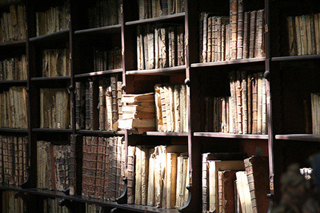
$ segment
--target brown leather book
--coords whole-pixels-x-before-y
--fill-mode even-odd
[[[135,148],[137,147],[132,146],[128,146],[128,157],[127,174],[127,181],[128,179],[127,186],[127,203],[129,204],[133,204],[134,202],[134,194],[135,178],[134,180],[135,174]]]
[[[261,156],[259,157],[251,156],[253,157],[248,158],[244,160],[245,167],[247,174],[248,181],[250,192],[253,212],[267,212],[269,207],[269,201],[267,197],[267,195],[269,192],[269,166],[268,157]]]
[[[235,208],[234,186],[234,182],[236,179],[236,171],[226,170],[224,171],[218,171],[218,185],[219,207],[219,211],[220,213],[224,213],[233,212]]]

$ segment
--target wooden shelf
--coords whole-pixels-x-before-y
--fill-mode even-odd
[[[277,62],[284,61],[288,61],[305,60],[313,60],[320,59],[320,55],[319,54],[317,55],[310,55],[294,56],[289,56],[275,57],[271,58],[272,61]]]
[[[152,136],[159,136],[163,137],[165,136],[180,137],[187,137],[188,135],[188,133],[186,132],[161,132],[153,131],[149,131],[144,133],[141,135]]]
[[[61,129],[45,128],[32,128],[32,131],[35,132],[51,133],[72,133],[72,130],[70,129]]]
[[[303,141],[316,142],[320,142],[320,135],[306,134],[277,134],[279,135],[275,135],[275,139],[280,140],[288,140]]]
[[[178,213],[179,211],[175,209],[164,209],[155,207],[147,206],[138,205],[122,204],[116,204],[115,208],[117,208],[125,210],[137,212],[150,213]]]
[[[27,80],[2,80],[4,81],[0,81],[0,84],[5,84],[20,85],[25,85],[26,87],[27,83]]]
[[[47,42],[59,40],[63,40],[63,39],[67,40],[69,37],[69,29],[65,29],[54,33],[43,35],[36,37],[29,38],[29,41],[32,42]]]
[[[184,72],[186,68],[186,66],[184,65],[182,66],[170,67],[157,69],[143,70],[137,70],[127,71],[126,74],[129,75],[165,75],[176,74],[180,72]]]
[[[31,81],[47,81],[45,82],[50,81],[70,81],[71,79],[71,77],[69,76],[58,76],[56,77],[33,77],[32,76]]]
[[[197,137],[204,137],[221,138],[239,139],[261,139],[266,140],[268,139],[268,135],[252,134],[233,134],[229,133],[211,132],[194,132],[194,136]]]
[[[79,74],[74,75],[74,78],[84,78],[98,76],[111,74],[122,73],[123,71],[123,69],[113,69],[115,70],[111,70],[99,71],[87,73]]]
[[[21,133],[26,134],[28,133],[28,129],[24,129],[12,128],[0,128],[0,132],[5,133],[3,132],[10,133]]]
[[[17,41],[1,42],[0,45],[0,47],[4,47],[15,46],[25,46],[26,44],[26,40],[19,40]]]
[[[97,28],[93,28],[78,30],[74,32],[77,35],[100,35],[105,34],[120,33],[121,31],[121,24],[117,24],[119,25],[106,26]]]
[[[184,11],[183,13],[181,13],[170,15],[165,16],[161,17],[152,18],[148,19],[144,19],[132,21],[126,22],[125,25],[135,25],[151,23],[167,21],[180,20],[184,19],[185,15]]]
[[[114,135],[123,135],[126,133],[123,131],[108,131],[92,130],[77,130],[76,133],[80,134],[84,134],[99,135],[109,135],[107,136]]]
[[[265,58],[263,56],[262,58],[258,58],[242,59],[227,61],[212,62],[202,63],[195,63],[191,64],[191,67],[197,68],[198,67],[210,67],[217,66],[230,65],[245,64],[254,63],[265,62]]]

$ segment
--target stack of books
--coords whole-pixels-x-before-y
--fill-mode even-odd
[[[123,115],[122,119],[119,119],[119,128],[122,129],[137,130],[138,133],[146,131],[151,131],[156,129],[155,114],[155,104],[154,93],[147,93],[143,94],[122,94],[122,101],[123,105],[122,108]]]

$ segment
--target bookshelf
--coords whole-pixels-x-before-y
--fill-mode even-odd
[[[25,4],[25,21],[16,25],[19,36],[5,38],[0,40],[0,94],[23,87],[26,109],[26,125],[20,127],[12,114],[6,117],[11,123],[2,121],[0,127],[0,138],[27,137],[28,143],[25,149],[27,179],[20,184],[8,184],[6,180],[0,186],[0,191],[14,191],[22,200],[28,212],[43,212],[44,200],[56,198],[72,212],[85,212],[86,204],[101,206],[105,211],[144,212],[199,212],[203,209],[202,193],[203,169],[202,155],[206,153],[246,153],[248,158],[258,152],[268,160],[270,206],[281,201],[280,176],[291,163],[298,162],[303,166],[309,166],[306,160],[310,155],[320,151],[320,136],[311,132],[317,120],[313,120],[316,109],[312,109],[312,94],[320,94],[319,80],[320,18],[319,2],[315,0],[298,1],[282,0],[277,1],[265,0],[225,0],[221,1],[189,0],[175,2],[177,7],[161,15],[144,7],[152,8],[154,2],[149,5],[142,0],[107,0],[85,1],[64,0],[54,1],[0,1],[0,17]],[[185,179],[188,192],[184,205],[176,209],[134,204],[128,204],[129,190],[134,190],[127,170],[130,162],[128,150],[131,146],[146,148],[184,146],[188,155],[189,169]],[[186,131],[165,131],[149,130],[142,133],[114,128],[121,107],[120,94],[137,94],[154,92],[156,87],[181,84],[185,89]],[[47,141],[53,146],[67,145],[72,147],[70,183],[64,190],[49,190],[37,188],[39,172],[38,141]],[[85,151],[101,142],[114,143],[122,136],[123,153],[116,152],[116,145],[109,145],[110,151],[119,155],[110,157],[110,171],[120,172],[114,184],[121,188],[113,198],[102,198],[91,191],[89,180],[83,170],[91,171],[87,164],[90,160]],[[4,60],[18,61],[24,57],[25,77],[12,76],[2,73]],[[257,85],[255,97],[244,93],[240,94],[258,105],[250,108],[238,99],[240,88],[249,88],[245,85]],[[238,20],[232,12],[232,2],[244,2],[238,14],[242,14],[243,28],[248,30],[237,37]],[[302,27],[301,33],[287,23],[287,17],[293,17]],[[252,34],[250,19],[254,14],[260,17],[254,20],[256,34]],[[111,115],[101,114],[108,105]],[[117,156],[122,164],[117,171],[116,160]],[[97,153],[95,166],[102,162]],[[225,17],[230,17],[232,21],[224,22]],[[4,110],[2,106],[0,117],[4,117]],[[257,130],[253,130],[253,122],[257,125]],[[63,98],[59,101],[59,97],[68,97],[68,102]],[[168,36],[161,41],[161,34]],[[108,11],[109,16],[105,15],[103,8]],[[253,116],[248,118],[244,110]],[[38,24],[48,27],[43,30]],[[261,116],[253,118],[255,112]],[[123,183],[119,177],[127,178]],[[300,40],[298,34],[307,40]],[[1,36],[4,30],[1,23]],[[61,18],[54,21],[53,16]],[[26,29],[24,38],[22,28]],[[172,48],[174,39],[176,47]],[[100,17],[93,16],[101,13]]]

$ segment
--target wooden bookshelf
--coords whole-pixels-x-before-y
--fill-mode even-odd
[[[25,54],[28,62],[28,78],[24,80],[0,80],[0,93],[7,91],[10,87],[22,86],[26,88],[28,125],[27,129],[0,128],[0,136],[28,136],[28,180],[20,186],[0,184],[0,191],[16,191],[18,196],[29,196],[26,203],[31,212],[43,212],[43,199],[56,198],[72,212],[83,212],[86,204],[92,204],[103,206],[106,212],[113,211],[162,213],[191,212],[202,212],[202,154],[210,152],[244,153],[253,154],[260,149],[263,156],[269,158],[269,195],[273,203],[279,203],[281,199],[281,191],[280,178],[290,164],[297,162],[305,166],[305,160],[312,154],[320,152],[320,136],[312,133],[312,118],[319,113],[312,109],[311,93],[320,93],[320,52],[317,48],[317,42],[320,50],[320,37],[313,43],[316,47],[310,46],[311,42],[307,43],[308,54],[293,55],[289,47],[287,17],[300,17],[312,14],[320,14],[320,3],[315,0],[298,1],[282,0],[256,0],[245,2],[243,14],[263,10],[260,28],[254,21],[253,28],[262,33],[260,37],[248,28],[246,44],[235,46],[244,36],[230,26],[238,21],[227,21],[218,26],[212,23],[222,17],[230,17],[230,1],[185,0],[184,11],[166,15],[143,14],[146,18],[139,16],[139,0],[123,0],[112,13],[117,14],[117,22],[108,20],[106,24],[102,17],[89,17],[89,11],[98,5],[98,1],[69,1],[68,29],[48,34],[37,36],[36,12],[45,12],[52,6],[62,5],[65,1],[52,2],[16,0],[9,3],[0,3],[0,16],[10,10],[10,5],[26,4],[27,39],[19,41],[0,42],[0,60]],[[82,196],[86,189],[81,185],[84,178],[83,167],[83,160],[86,156],[86,139],[99,138],[106,140],[115,137],[121,137],[126,158],[120,162],[128,169],[128,146],[142,146],[155,147],[161,145],[169,146],[181,145],[187,147],[188,152],[189,172],[187,182],[189,196],[185,206],[178,210],[131,204],[127,204],[128,190],[120,190],[121,181],[116,182],[122,195],[117,194],[116,201],[108,201]],[[99,96],[99,85],[106,91],[110,85],[109,97],[121,99],[114,93],[133,94],[155,92],[155,85],[177,85],[186,86],[187,132],[147,131],[139,134],[135,131],[119,129],[111,130],[99,130],[99,114],[98,104],[106,108],[106,94]],[[51,191],[37,188],[37,140],[52,140],[52,144],[73,144],[75,189],[74,195],[55,190]],[[70,98],[70,129],[39,128],[41,119],[40,92],[41,88],[59,88],[67,91]],[[255,122],[265,125],[265,133],[243,134],[238,130],[221,132],[212,129],[213,121],[220,127],[222,123],[214,121],[211,98],[224,98],[233,96],[238,98],[239,108],[230,109],[224,116],[244,116],[234,121],[237,127],[245,129],[244,125]],[[50,64],[42,64],[44,49],[68,49],[70,55],[65,59],[70,61],[70,76],[42,77],[42,69]],[[261,101],[261,121],[253,118],[253,108],[250,112],[252,116],[250,122],[244,111],[247,102],[240,103],[246,96],[236,89],[247,87],[246,83],[259,79],[264,82],[256,102]],[[163,47],[167,55],[161,59],[155,52],[155,31],[144,31],[149,26],[163,27],[166,34]],[[148,47],[153,50],[150,54],[150,60],[168,60],[158,68],[146,68]],[[84,94],[78,99],[77,86],[82,85],[88,92],[91,84],[93,90],[91,99]],[[236,76],[235,85],[231,90],[232,81],[230,75],[241,71],[247,72],[242,77]],[[177,27],[183,27],[181,39],[182,48],[178,54],[178,42]],[[169,46],[169,27],[175,33],[170,42],[176,42],[174,51]],[[202,28],[206,22],[199,20],[206,14],[212,22],[211,26]],[[93,126],[86,128],[87,120],[82,120],[80,115],[91,117]],[[223,29],[230,29],[235,35],[217,34]],[[117,88],[111,88],[111,78],[117,82]],[[314,38],[306,29],[306,38]],[[169,50],[171,54],[171,65],[169,65]],[[138,51],[143,52],[139,61]],[[138,28],[144,32],[138,36]],[[110,102],[112,107],[120,103]],[[247,44],[248,54],[243,51]],[[229,46],[228,54],[226,50],[227,41]],[[182,65],[178,65],[178,59],[182,61]],[[117,117],[111,125],[116,125]],[[79,123],[85,126],[79,127]],[[128,178],[126,174],[121,175]]]

